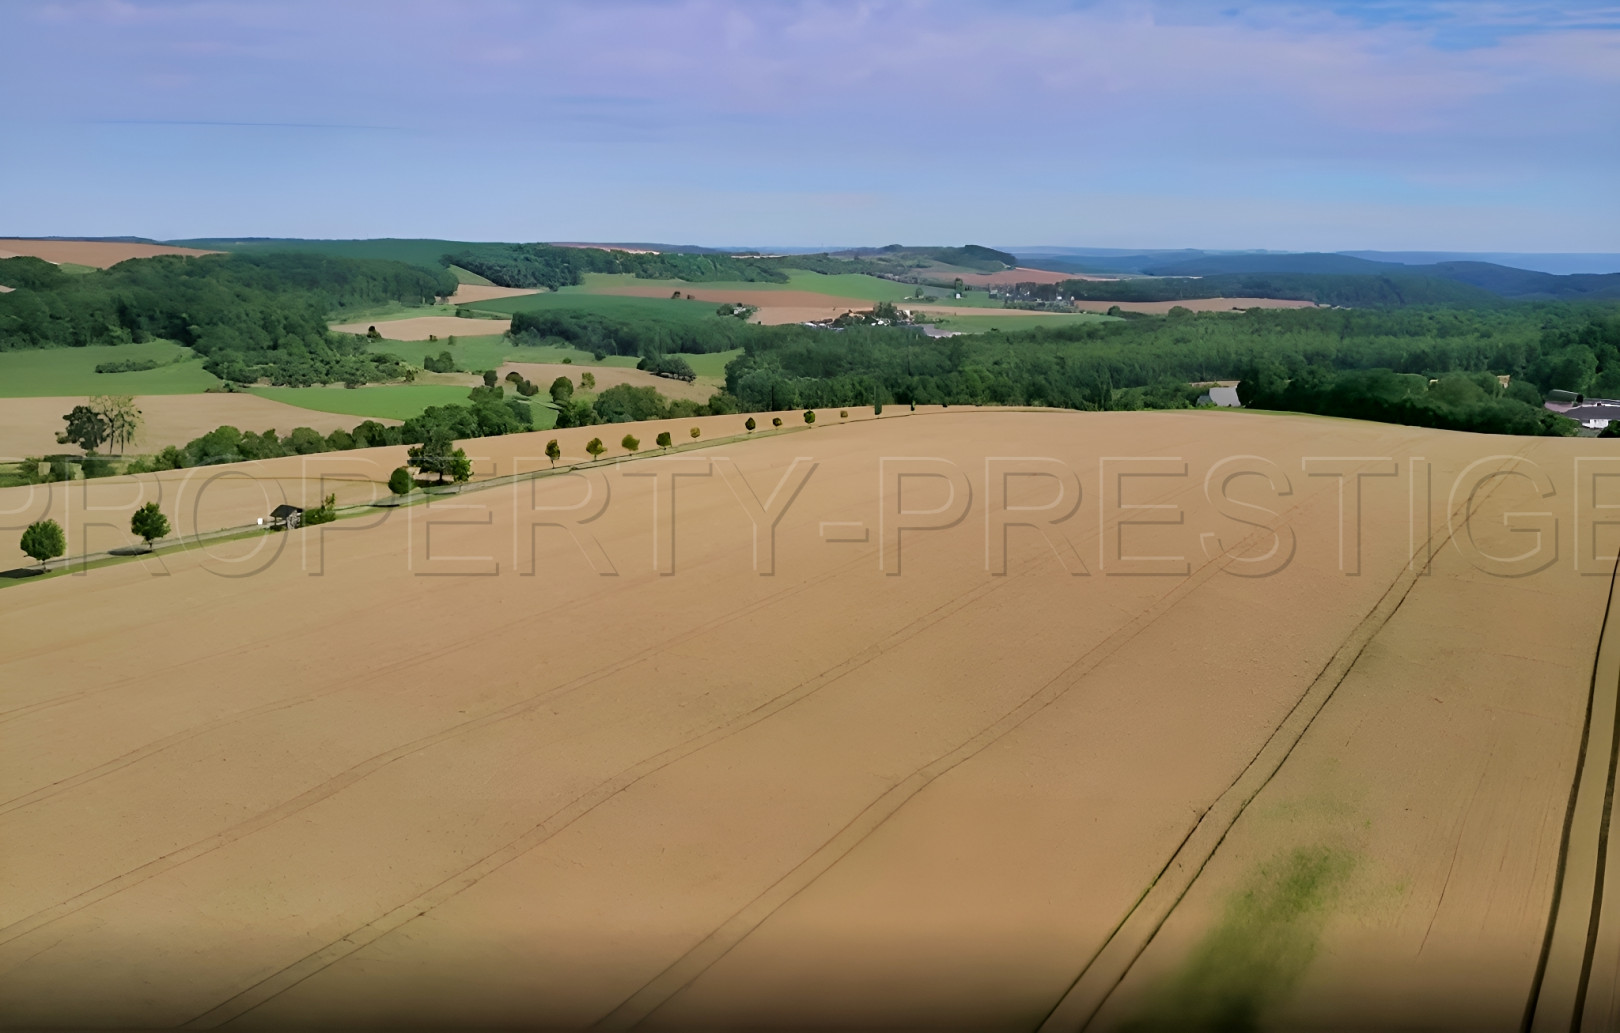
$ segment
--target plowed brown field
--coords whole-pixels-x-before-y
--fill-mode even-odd
[[[772,1025],[1030,1030],[1245,1015],[1271,1024],[1426,1016],[1439,1025],[1518,1027],[1537,976],[1613,561],[1595,557],[1574,459],[1612,463],[1595,441],[1495,438],[1331,420],[1214,412],[1085,413],[953,410],[819,415],[816,428],[474,491],[419,506],[0,589],[0,842],[26,846],[0,852],[0,1013],[11,1026],[749,1028]],[[473,442],[495,473],[557,436],[574,456],[587,436],[651,438],[663,424],[588,428]],[[248,514],[261,503],[248,474],[293,484],[296,459],[233,467],[214,490]],[[73,505],[57,488],[0,490],[0,513]],[[334,456],[387,469],[403,449]],[[667,424],[731,434],[741,416]]]
[[[461,283],[450,300],[457,304],[523,296],[540,293],[537,289],[513,288],[491,285]]]

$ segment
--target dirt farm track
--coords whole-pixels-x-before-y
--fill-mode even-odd
[[[820,411],[814,429],[800,429],[452,495],[426,504],[38,580],[0,581],[0,842],[27,846],[0,851],[0,1026],[742,1029],[765,1026],[1029,1030],[1199,1027],[1236,1006],[1266,1027],[1570,1028],[1571,1009],[1614,1007],[1620,939],[1603,921],[1602,842],[1620,652],[1597,666],[1620,535],[1590,495],[1611,463],[1596,440],[1497,438],[1327,419],[1205,412],[888,411]],[[17,526],[45,511],[114,525],[161,484],[175,504],[182,472],[121,483],[95,513],[67,489],[0,489],[0,522]],[[295,459],[221,468],[213,509],[187,510],[182,531],[253,522],[268,481],[313,499]],[[742,416],[473,441],[488,478],[557,437],[570,457],[593,435],[738,434]],[[365,501],[404,449],[335,455],[358,465],[341,501]],[[123,543],[103,527],[89,547]]]

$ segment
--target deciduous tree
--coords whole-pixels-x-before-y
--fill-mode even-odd
[[[52,519],[45,519],[29,525],[21,536],[20,545],[23,552],[41,564],[42,571],[47,560],[64,555],[66,546],[65,536],[60,525]]]
[[[105,416],[91,405],[78,405],[62,418],[66,423],[66,430],[57,436],[58,443],[79,445],[86,453],[95,451],[108,438],[111,429]]]
[[[166,517],[161,511],[156,501],[150,501],[133,512],[131,519],[131,532],[142,538],[150,549],[153,542],[168,535],[171,528]]]
[[[454,447],[453,440],[448,433],[437,427],[430,434],[427,441],[408,449],[408,463],[424,474],[435,474],[441,484],[448,475],[457,482],[466,481],[470,476],[470,462],[462,449]]]

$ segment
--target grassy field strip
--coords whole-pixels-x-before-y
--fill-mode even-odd
[[[1603,922],[1605,897],[1615,893],[1617,880],[1605,869],[1616,864],[1616,852],[1608,851],[1616,773],[1616,747],[1620,740],[1620,610],[1615,604],[1620,580],[1611,574],[1611,588],[1592,677],[1578,773],[1566,819],[1550,923],[1527,1009],[1525,1028],[1532,1031],[1611,1029],[1615,1001],[1617,956],[1620,952],[1620,931],[1614,917],[1620,909],[1609,908],[1609,921]],[[1594,961],[1600,952],[1607,964],[1595,970]],[[1598,992],[1590,985],[1595,973]]]
[[[0,397],[44,397],[113,394],[142,395],[199,393],[222,382],[203,369],[203,360],[188,349],[169,340],[117,345],[34,349],[0,352]],[[95,373],[97,364],[116,361],[152,361],[160,364],[154,369],[120,373]]]
[[[1086,1028],[1191,887],[1244,810],[1277,771],[1368,646],[1403,603],[1417,583],[1421,568],[1409,562],[1330,660],[1237,779],[1213,802],[1190,830],[1175,853],[1039,1027],[1041,1033],[1068,1033]],[[1431,556],[1449,541],[1456,514],[1449,515],[1445,531],[1435,531],[1416,556]]]
[[[310,410],[366,418],[405,420],[420,414],[426,407],[468,403],[469,387],[461,385],[387,385],[352,389],[325,387],[256,387],[249,390],[251,394]]]

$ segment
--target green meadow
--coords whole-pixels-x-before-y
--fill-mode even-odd
[[[684,354],[680,357],[685,359],[699,377],[709,377],[724,378],[726,364],[743,353],[741,348],[726,351],[702,354]]]
[[[460,368],[470,370],[496,369],[505,361],[544,363],[571,363],[584,366],[621,366],[633,368],[638,360],[633,356],[608,356],[599,362],[593,359],[591,353],[570,347],[528,347],[517,345],[503,334],[464,337],[457,335],[452,345],[447,337],[436,341],[402,342],[384,340],[368,342],[370,351],[392,354],[419,366],[425,357],[449,350]]]
[[[155,341],[137,344],[9,351],[0,353],[0,397],[183,394],[201,392],[222,382],[202,369],[202,359],[184,347],[173,342]],[[156,369],[134,372],[97,374],[94,369],[99,363],[115,361],[149,361],[162,363]]]
[[[468,405],[469,388],[461,385],[377,385],[351,389],[336,387],[282,388],[258,387],[250,389],[254,394],[287,404],[316,411],[353,416],[359,419],[371,418],[405,420],[418,415],[428,407],[455,404]],[[537,429],[548,429],[555,421],[555,412],[537,397],[531,406]]]

